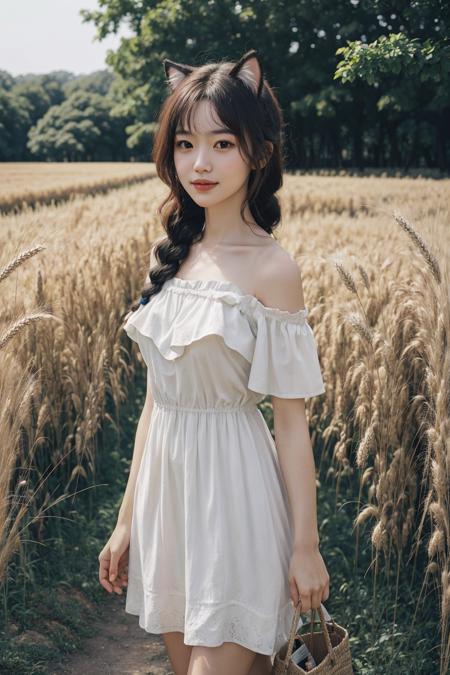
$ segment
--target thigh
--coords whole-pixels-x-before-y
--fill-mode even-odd
[[[270,675],[272,668],[272,660],[270,656],[258,653],[249,671],[248,670],[248,675]]]
[[[229,642],[225,642],[221,645],[216,647],[194,646],[193,645],[187,675],[231,675],[248,675],[256,656],[255,652],[235,643]]]
[[[179,631],[165,632],[162,635],[169,658],[175,675],[187,675],[188,671],[192,647],[184,644],[184,633]]]

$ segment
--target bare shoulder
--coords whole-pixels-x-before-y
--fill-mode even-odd
[[[258,269],[256,294],[259,300],[266,306],[294,312],[305,307],[301,271],[299,266],[291,254],[276,242],[264,251],[264,259]]]

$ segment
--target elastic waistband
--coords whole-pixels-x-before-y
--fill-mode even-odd
[[[235,406],[197,407],[187,407],[176,404],[171,404],[154,400],[154,405],[160,408],[184,412],[209,413],[234,413],[242,411],[250,412],[257,409],[256,403],[240,404]]]

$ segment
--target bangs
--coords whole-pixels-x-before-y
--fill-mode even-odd
[[[210,96],[202,94],[196,97],[186,98],[180,102],[178,109],[174,111],[173,126],[174,135],[177,129],[182,129],[189,133],[194,134],[197,130],[193,125],[193,119],[199,102],[206,101],[211,104],[211,119],[213,124],[218,128],[223,128],[228,130],[228,132],[236,136],[239,140],[243,140],[244,136],[244,132],[242,127],[239,123],[239,115],[235,116],[229,105],[221,107],[221,100],[215,100]]]

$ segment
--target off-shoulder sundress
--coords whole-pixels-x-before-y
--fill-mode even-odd
[[[151,633],[182,631],[186,645],[217,646],[228,640],[263,654],[272,655],[288,638],[294,611],[290,598],[288,572],[293,540],[293,517],[273,438],[258,405],[267,394],[283,398],[311,397],[325,392],[314,334],[307,320],[308,308],[293,312],[266,306],[231,282],[220,280],[192,280],[173,277],[165,282],[160,292],[128,316],[123,326],[129,337],[137,342],[145,363],[154,401],[143,454],[136,481],[130,542],[125,612],[139,616],[139,626]]]

